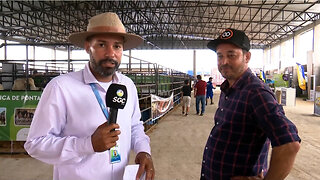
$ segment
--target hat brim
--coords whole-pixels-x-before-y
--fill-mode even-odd
[[[228,44],[232,44],[242,49],[248,50],[247,49],[241,46],[241,45],[231,41],[220,39],[216,39],[211,41],[207,44],[207,46],[208,48],[214,51],[216,51],[217,46],[223,43]]]
[[[101,34],[114,35],[118,35],[124,37],[124,45],[123,49],[126,50],[132,49],[137,47],[142,44],[143,40],[142,37],[139,36],[134,34],[126,33],[107,32],[78,32],[80,33],[75,33],[71,34],[68,38],[69,42],[79,47],[84,48],[85,41],[86,41],[88,37],[95,35]]]

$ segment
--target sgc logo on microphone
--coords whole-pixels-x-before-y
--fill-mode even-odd
[[[111,84],[107,91],[106,98],[106,106],[111,108],[122,109],[125,107],[127,99],[128,99],[128,95],[126,87],[123,85],[114,83],[112,84]]]
[[[123,106],[126,102],[126,98],[122,98],[124,94],[123,90],[119,89],[116,91],[116,93],[117,97],[113,97],[113,100],[112,101],[116,103],[121,103]]]

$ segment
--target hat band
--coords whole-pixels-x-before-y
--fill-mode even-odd
[[[86,31],[91,32],[108,32],[113,33],[111,32],[120,33],[126,33],[125,29],[112,26],[95,26],[97,27],[88,28],[88,30]]]

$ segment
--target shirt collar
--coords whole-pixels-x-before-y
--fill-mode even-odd
[[[96,83],[98,83],[99,85],[99,81],[97,81],[97,80],[92,73],[89,67],[89,61],[85,66],[84,70],[83,71],[83,75],[85,84]],[[119,72],[115,72],[115,73],[112,78],[112,83],[119,83],[121,82],[121,78],[120,77],[122,76],[119,76]]]

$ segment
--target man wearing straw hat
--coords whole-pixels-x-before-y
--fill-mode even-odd
[[[148,136],[144,132],[144,128],[140,118],[141,117],[136,87],[130,78],[116,72],[120,64],[123,51],[134,48],[143,42],[142,37],[127,33],[122,23],[117,15],[113,13],[104,13],[92,17],[85,32],[74,33],[69,36],[69,41],[77,46],[84,48],[91,58],[83,70],[62,75],[51,80],[44,90],[33,119],[25,146],[28,153],[33,157],[47,163],[54,165],[53,180],[83,180],[87,179],[102,180],[118,180],[122,179],[125,167],[129,160],[129,154],[131,149],[137,154],[135,160],[139,167],[136,177],[138,179],[145,173],[147,179],[154,179],[155,174],[151,154]],[[118,109],[117,124],[108,124],[106,117],[108,117],[108,107],[104,107],[107,90],[112,83],[125,85],[128,91],[127,102],[124,109]],[[117,157],[115,161],[113,156]]]

